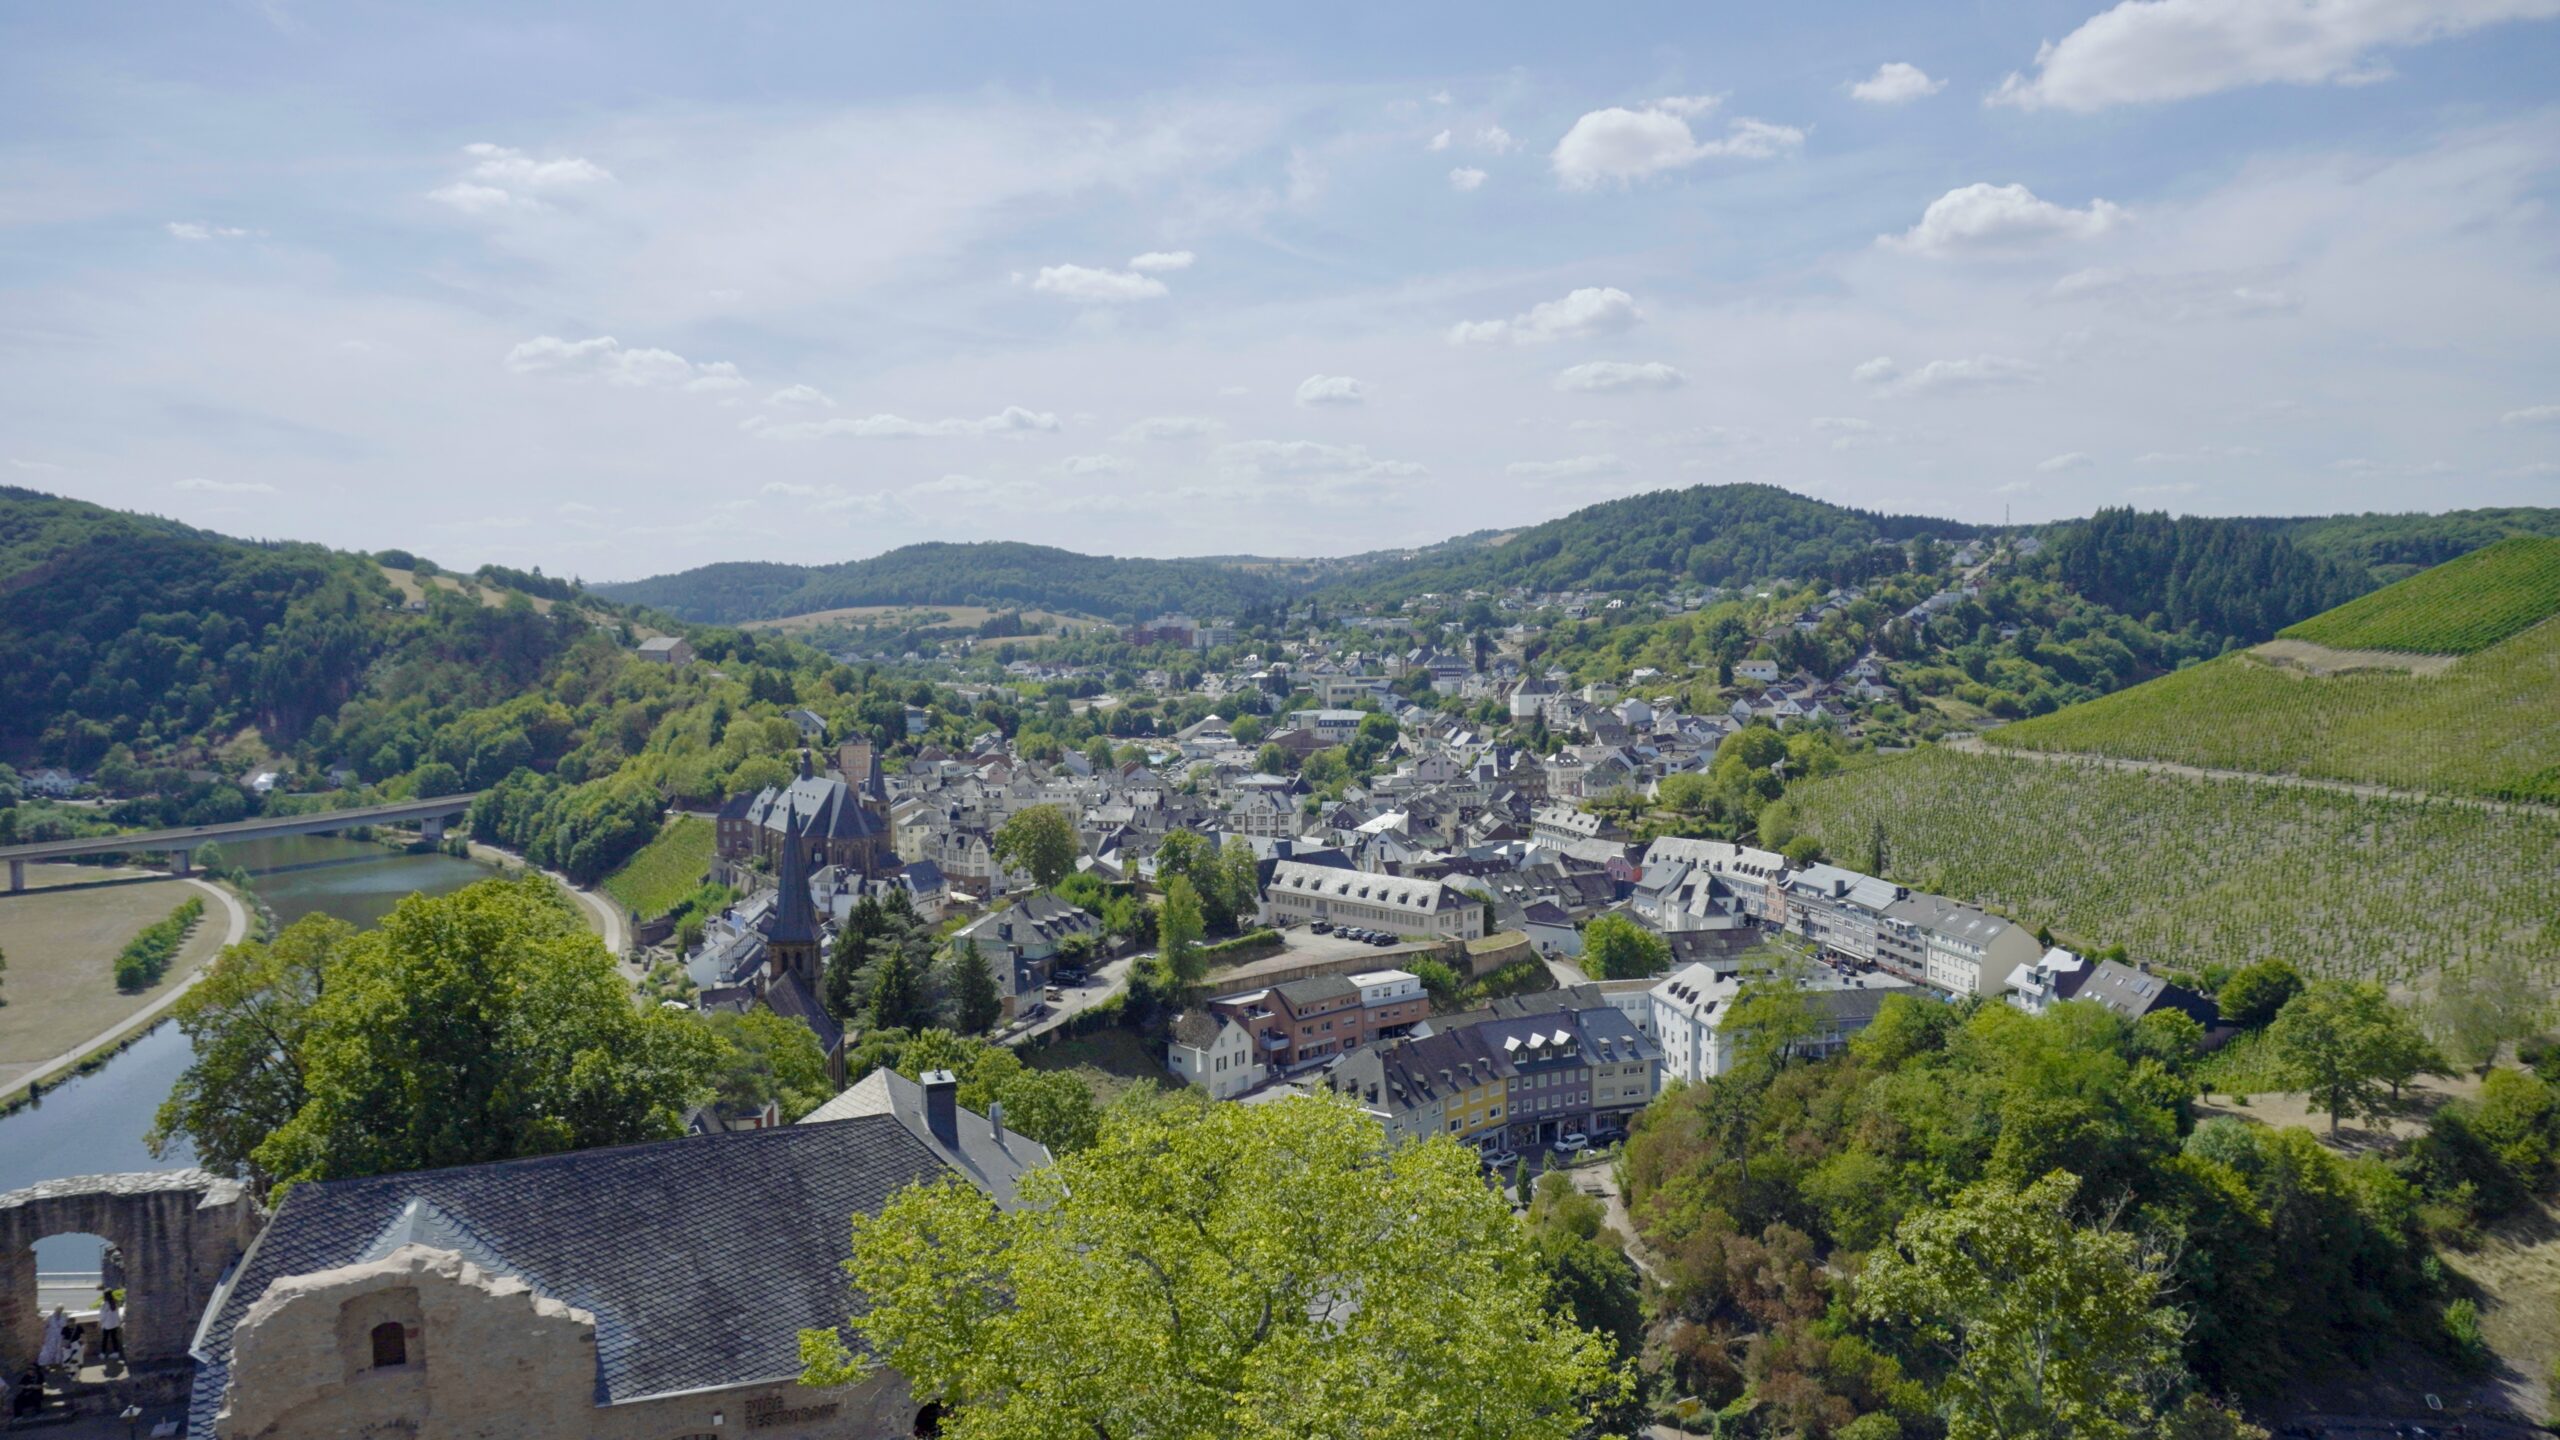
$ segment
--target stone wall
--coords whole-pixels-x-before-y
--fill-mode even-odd
[[[33,1245],[40,1239],[68,1233],[95,1234],[116,1247],[125,1259],[127,1297],[123,1337],[129,1367],[137,1370],[185,1360],[193,1333],[224,1270],[243,1252],[264,1219],[243,1185],[199,1170],[187,1169],[64,1178],[0,1195],[0,1364],[13,1376],[32,1360],[41,1343],[42,1323],[36,1302]]]
[[[377,1261],[278,1279],[235,1327],[229,1381],[214,1428],[221,1440],[336,1440],[340,1437],[409,1437],[414,1440],[660,1440],[670,1437],[753,1437],[757,1440],[883,1440],[910,1434],[915,1418],[904,1380],[885,1370],[860,1385],[821,1392],[778,1381],[598,1406],[595,1316],[532,1291],[520,1278],[487,1272],[452,1251],[410,1244]],[[398,1325],[404,1340],[398,1364],[377,1364],[373,1330]],[[746,1323],[750,1317],[705,1317],[706,1323]]]

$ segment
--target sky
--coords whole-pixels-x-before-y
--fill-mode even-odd
[[[399,4],[192,0],[0,9],[0,480],[226,531],[622,580],[722,560],[844,561],[920,540],[1015,539],[1125,555],[1352,553],[1533,522],[1636,491],[1752,480],[1859,507],[2026,523],[2122,504],[2204,514],[2305,514],[2560,502],[2560,0],[2018,0],[2014,3],[1186,5]]]

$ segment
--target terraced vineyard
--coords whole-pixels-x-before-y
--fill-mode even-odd
[[[2487,798],[2560,804],[2560,621],[2540,624],[2430,676],[2378,670],[2319,676],[2240,652],[2104,697],[1989,732],[1985,741],[1998,746],[2169,762],[2207,768],[2296,775]]]
[[[2430,654],[2472,655],[2560,612],[2560,537],[2515,537],[2492,544],[2281,630],[2280,636],[2344,650],[2382,650]]]
[[[2217,781],[1926,748],[1790,789],[1804,827],[1836,855],[1855,855],[1878,820],[1884,825],[1895,881],[1981,903],[2089,944],[2125,944],[2137,958],[2189,967],[2281,956],[2313,972],[2406,982],[2518,947],[2560,962],[2560,821],[2533,814],[2495,814],[2468,805],[2375,799],[2244,781]]]

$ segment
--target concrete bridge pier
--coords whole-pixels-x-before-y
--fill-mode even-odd
[[[431,844],[440,843],[444,836],[448,819],[440,815],[425,817],[421,822],[422,839]]]
[[[19,859],[12,859],[9,863],[9,892],[13,894],[22,892],[25,888],[24,861]]]
[[[172,874],[183,879],[192,873],[192,852],[188,849],[177,849],[170,852]]]

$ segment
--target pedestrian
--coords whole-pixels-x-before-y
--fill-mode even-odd
[[[112,1289],[101,1289],[98,1319],[100,1330],[99,1352],[102,1363],[109,1355],[121,1360],[124,1354],[121,1332],[124,1316],[119,1304],[122,1293]]]
[[[31,1365],[18,1380],[14,1388],[11,1409],[12,1420],[33,1417],[42,1411],[44,1400],[44,1379],[42,1369]]]
[[[40,1369],[48,1371],[62,1364],[71,1357],[70,1325],[66,1309],[59,1304],[45,1322],[44,1337],[40,1347],[37,1362]]]

